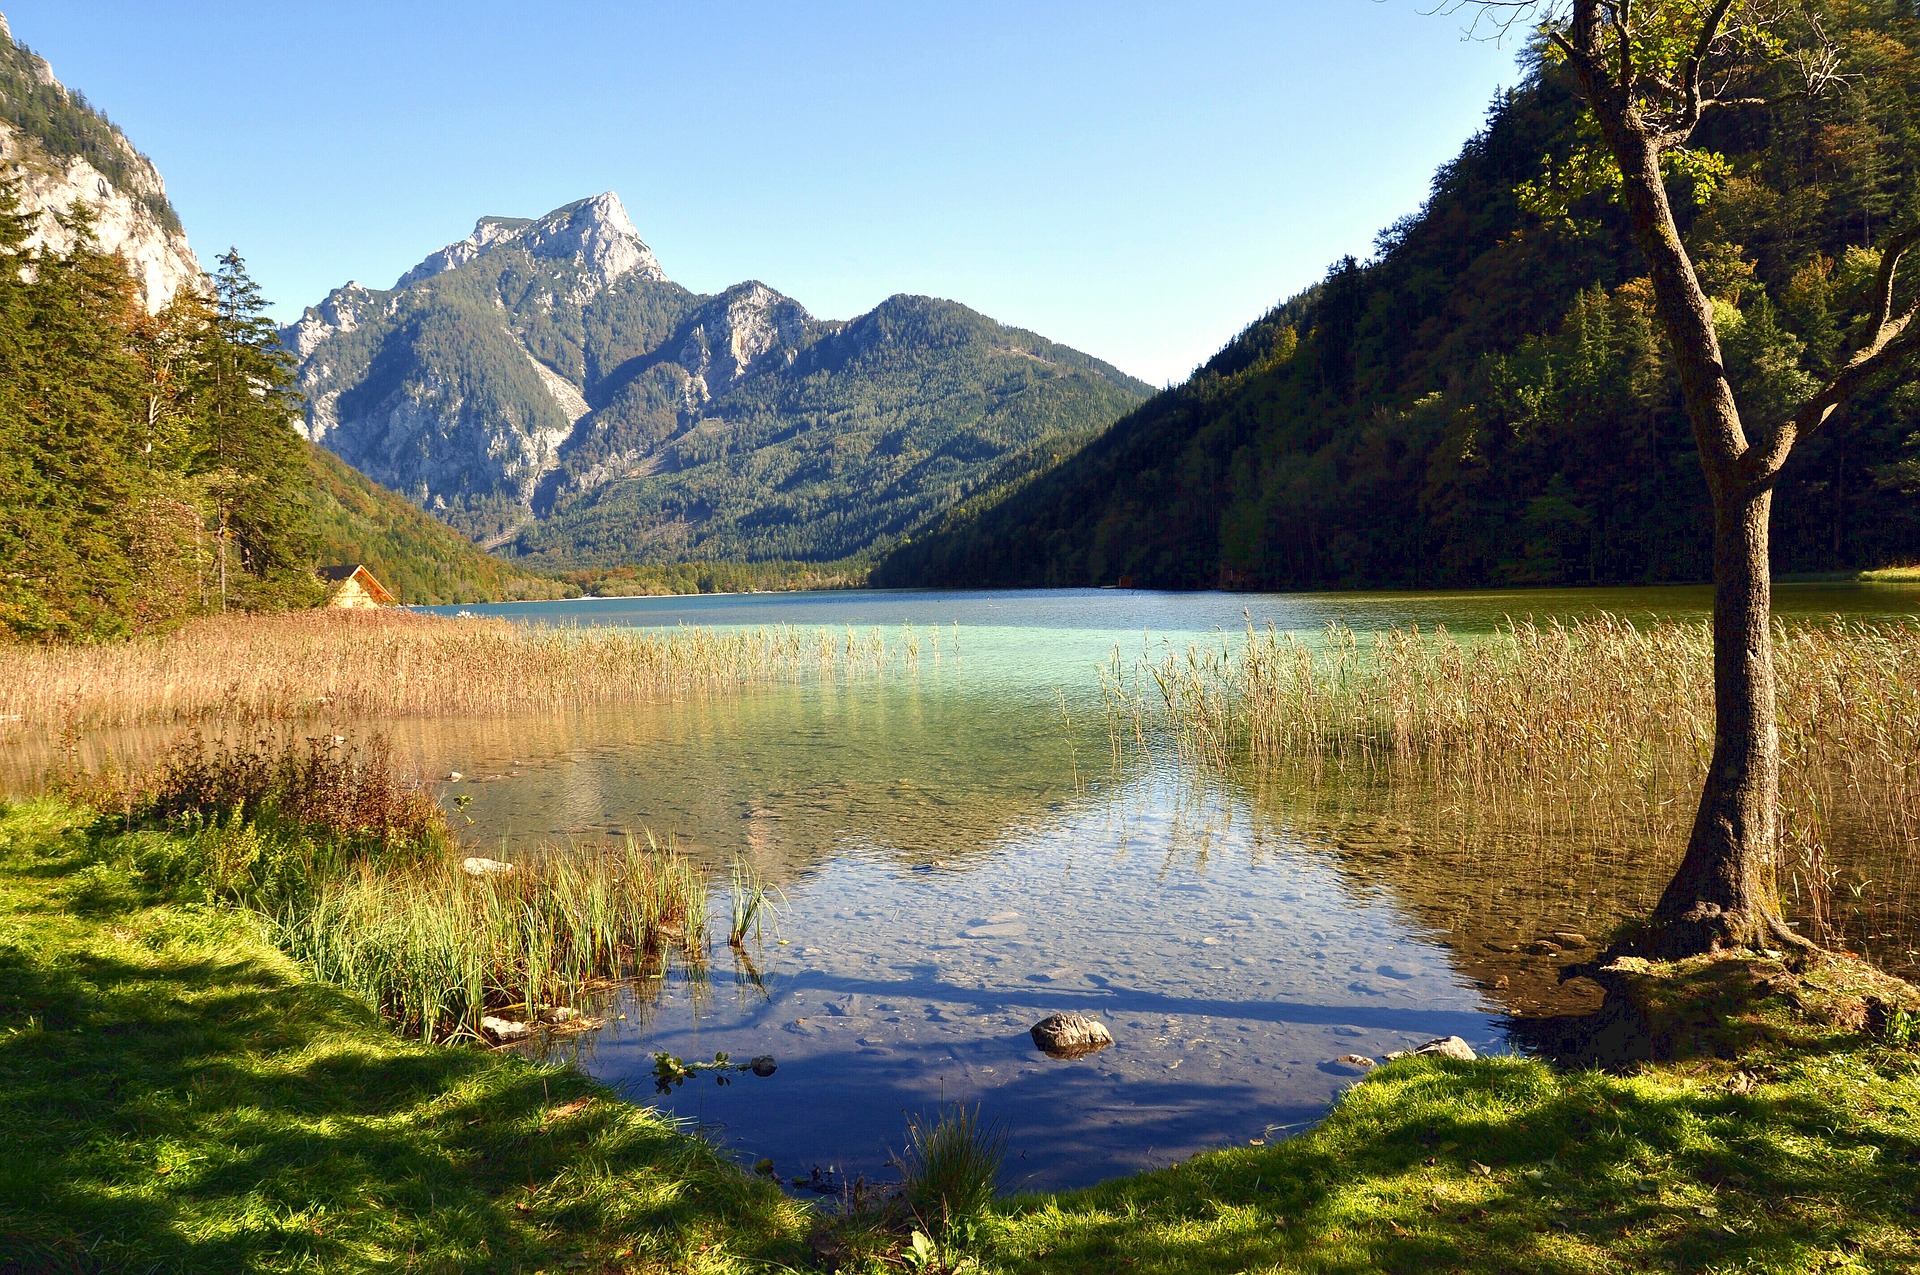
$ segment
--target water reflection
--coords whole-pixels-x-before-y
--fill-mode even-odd
[[[845,840],[792,890],[779,928],[790,944],[762,949],[761,987],[737,997],[669,982],[643,1018],[636,1006],[581,1050],[583,1065],[635,1093],[648,1090],[656,1049],[687,1057],[775,1055],[777,1074],[721,1086],[691,1082],[658,1100],[753,1159],[769,1155],[783,1175],[808,1176],[814,1166],[882,1178],[909,1115],[949,1102],[977,1102],[1009,1131],[1017,1182],[1039,1187],[1073,1185],[1182,1158],[1211,1146],[1274,1135],[1314,1118],[1353,1075],[1331,1061],[1456,1033],[1486,1049],[1500,1036],[1490,1004],[1454,970],[1448,951],[1377,890],[1355,889],[1334,856],[1283,829],[1263,825],[1229,787],[1197,793],[1173,774],[1150,772],[1007,827],[979,856],[949,870],[917,871],[867,841]],[[1038,1019],[1063,1009],[1091,1014],[1114,1030],[1113,1047],[1072,1062],[1038,1052],[1027,1033]]]

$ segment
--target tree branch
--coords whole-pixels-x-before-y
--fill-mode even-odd
[[[1871,336],[1835,375],[1765,441],[1741,459],[1747,480],[1755,484],[1769,484],[1777,477],[1796,444],[1822,427],[1837,409],[1879,374],[1920,354],[1920,325],[1913,322],[1920,311],[1920,298],[1896,316],[1893,312],[1895,290],[1901,258],[1920,241],[1920,222],[1896,234],[1883,248],[1881,264],[1876,278]]]

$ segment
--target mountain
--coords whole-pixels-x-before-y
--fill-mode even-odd
[[[1183,385],[1156,396],[1071,457],[997,497],[964,505],[875,564],[874,584],[947,586],[1132,585],[1175,588],[1464,587],[1705,579],[1711,573],[1707,495],[1640,261],[1620,211],[1602,194],[1583,195],[1550,215],[1537,211],[1583,137],[1576,98],[1563,70],[1546,60],[1494,104],[1484,128],[1437,175],[1425,207],[1382,232],[1369,262],[1340,262],[1323,281],[1253,322]],[[1907,4],[1817,5],[1835,42],[1835,76],[1815,95],[1790,64],[1764,92],[1774,105],[1717,112],[1699,134],[1697,150],[1724,158],[1727,176],[1681,192],[1683,231],[1715,303],[1730,371],[1751,420],[1765,420],[1842,356],[1845,334],[1864,318],[1877,241],[1920,211],[1920,28]],[[1810,573],[1920,560],[1920,390],[1882,385],[1797,449],[1774,504],[1775,568]]]
[[[818,321],[798,302],[753,280],[704,296],[670,281],[613,193],[569,204],[537,220],[483,217],[471,235],[432,254],[384,291],[349,282],[281,331],[299,364],[308,436],[487,547],[556,566],[703,558],[837,560],[892,542],[977,492],[1010,482],[1073,447],[1143,398],[1149,387],[1102,362],[946,301],[898,295],[851,322]]]
[[[487,553],[396,494],[377,485],[324,448],[308,444],[306,450],[312,485],[311,515],[319,562],[335,564],[362,563],[403,603],[416,605],[558,598],[578,591],[553,580],[528,574]]]
[[[83,206],[91,216],[96,245],[125,260],[148,312],[159,312],[181,288],[198,283],[203,275],[156,169],[110,121],[91,107],[83,95],[60,84],[46,61],[14,41],[4,16],[0,16],[0,182],[12,183],[22,211],[33,219],[27,247],[69,248],[75,233],[61,219]]]

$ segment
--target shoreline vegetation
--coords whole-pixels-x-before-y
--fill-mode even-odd
[[[1920,1163],[1911,1153],[1920,1123],[1920,1016],[1907,1009],[1819,1016],[1791,978],[1733,963],[1739,1003],[1710,1007],[1716,1022],[1740,1030],[1737,1059],[1711,1044],[1689,1056],[1617,1070],[1559,1069],[1537,1059],[1400,1059],[1359,1081],[1316,1128],[1285,1141],[1212,1151],[1176,1166],[1067,1194],[987,1198],[976,1189],[994,1134],[929,1155],[928,1134],[952,1143],[961,1126],[922,1130],[908,1198],[846,1199],[844,1212],[802,1206],[692,1135],[576,1071],[466,1044],[434,1045],[399,1035],[365,1001],[284,954],[260,911],[196,895],[152,868],[160,849],[207,858],[192,826],[138,829],[52,798],[0,807],[0,961],[5,990],[0,1111],[15,1134],[0,1145],[0,1270],[285,1270],[390,1265],[413,1270],[818,1271],[1155,1272],[1430,1270],[1882,1271],[1920,1263],[1913,1213]],[[953,1181],[925,1180],[933,1163],[953,1165]]]
[[[1360,635],[1335,625],[1317,645],[1267,629],[1125,665],[1117,653],[1102,675],[1113,755],[1166,747],[1188,763],[1219,772],[1245,768],[1258,782],[1334,770],[1441,788],[1484,829],[1530,820],[1555,807],[1562,836],[1627,840],[1653,829],[1652,844],[1680,844],[1711,752],[1713,722],[1712,635],[1707,624],[1661,621],[1643,625],[1605,613],[1572,622],[1510,620],[1489,637],[1466,639],[1415,628]],[[1920,906],[1920,876],[1912,870],[1868,884],[1851,863],[1863,846],[1920,846],[1920,623],[1838,621],[1774,626],[1782,761],[1782,886],[1809,935],[1836,941],[1836,886],[1900,902],[1908,914]]]
[[[6,969],[0,1116],[29,1133],[0,1152],[0,1269],[83,1269],[137,1257],[158,1270],[388,1264],[418,1269],[797,1270],[1002,1272],[1464,1270],[1883,1270],[1920,1262],[1912,1203],[1920,1189],[1920,1003],[1809,1015],[1803,976],[1776,969],[1732,976],[1743,1000],[1692,1006],[1691,1051],[1616,1070],[1562,1069],[1540,1059],[1404,1060],[1380,1067],[1299,1138],[1208,1153],[1168,1169],[1061,1195],[991,1197],[979,1187],[999,1151],[981,1116],[913,1125],[915,1180],[822,1210],[799,1205],[704,1143],[577,1072],[491,1049],[490,1013],[540,1031],[611,984],[702,957],[710,883],[664,847],[627,842],[500,872],[468,869],[445,815],[420,786],[396,778],[379,741],[205,742],[190,734],[144,772],[68,777],[63,795],[0,808],[0,961]],[[1440,634],[1337,635],[1320,651],[1270,633],[1143,668],[1167,720],[1110,670],[1116,741],[1184,730],[1189,760],[1233,764],[1315,751],[1380,763],[1464,759],[1490,792],[1518,774],[1534,783],[1687,761],[1704,649],[1694,625],[1633,626],[1606,617],[1584,626],[1515,626],[1471,647]],[[1880,776],[1914,724],[1912,627],[1844,626],[1791,633],[1783,659],[1817,744]],[[880,639],[707,646],[580,646],[591,634],[531,635],[535,653],[558,640],[597,685],[695,688],[880,667],[890,650]],[[501,624],[391,615],[372,622],[250,617],[257,667],[288,641],[339,641],[513,644]],[[167,699],[217,716],[239,704],[299,704],[290,694],[195,698]],[[1606,731],[1632,729],[1654,743],[1622,760],[1595,752]],[[1827,692],[1866,678],[1881,690],[1849,716]],[[216,632],[181,639],[207,668]],[[120,648],[68,648],[72,656],[168,646],[163,638]],[[66,692],[104,684],[99,667]]]
[[[879,630],[835,632],[779,627],[723,632],[693,627],[664,632],[617,628],[531,627],[500,619],[377,612],[317,611],[199,619],[161,637],[112,644],[60,645],[0,644],[0,720],[29,728],[65,730],[210,722],[228,724],[490,714],[565,706],[650,702],[812,679],[872,676],[899,660],[916,660],[920,646],[909,632],[893,643]]]

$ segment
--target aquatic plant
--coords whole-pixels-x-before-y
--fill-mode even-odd
[[[536,1023],[557,1008],[574,1009],[590,990],[659,970],[673,951],[692,965],[703,960],[707,878],[669,844],[661,847],[650,835],[595,847],[549,852],[502,870],[471,871],[449,861],[390,875],[367,868],[319,887],[313,900],[276,915],[272,929],[282,946],[325,980],[352,990],[407,1032],[433,1039],[484,1038],[482,1018],[497,1013]]]
[[[383,612],[314,611],[275,616],[229,616],[199,620],[161,638],[87,646],[0,645],[0,721],[36,730],[196,722],[248,723],[481,714],[652,701],[815,679],[872,677],[915,660],[876,630],[835,632],[781,626],[726,632],[690,627],[667,631],[626,628],[544,628],[492,619]]]
[[[757,943],[763,939],[763,918],[777,915],[772,899],[779,891],[761,877],[750,861],[743,857],[736,857],[732,865],[730,894],[731,918],[728,939],[729,947],[743,950],[747,933],[752,932]]]

